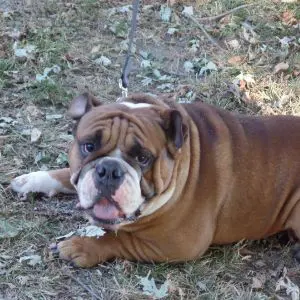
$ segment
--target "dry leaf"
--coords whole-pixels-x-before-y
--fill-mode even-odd
[[[251,288],[256,289],[261,289],[263,286],[263,284],[261,280],[256,277],[253,277],[252,279],[252,283]]]
[[[176,5],[177,0],[168,0],[167,4],[168,2],[168,5],[173,6],[175,3]]]
[[[250,92],[245,91],[242,95],[242,97],[241,97],[243,102],[247,103],[251,103],[252,101],[252,99],[249,93]]]
[[[240,44],[238,40],[236,39],[232,39],[234,40],[231,40],[227,42],[230,47],[231,48],[235,50],[239,49],[240,48]]]
[[[159,287],[161,288],[157,288],[155,281],[153,277],[150,280],[149,277],[151,272],[150,270],[146,277],[137,276],[136,274],[136,277],[140,279],[140,283],[138,283],[142,286],[144,295],[147,295],[155,299],[161,299],[169,295],[168,294],[169,281],[167,280]]]
[[[183,15],[188,16],[192,16],[193,14],[193,6],[184,6],[184,8],[182,12]]]
[[[240,64],[242,61],[243,60],[241,56],[234,56],[228,59],[228,63],[234,65]]]
[[[39,129],[35,128],[33,128],[31,132],[31,143],[35,143],[35,142],[39,141],[40,137],[41,137],[42,133]]]
[[[288,269],[284,268],[282,277],[277,281],[275,290],[276,292],[280,290],[285,289],[286,290],[286,294],[291,297],[292,300],[299,300],[299,294],[300,296],[299,287],[290,280],[287,276],[287,270]]]
[[[274,68],[274,73],[276,74],[280,72],[287,71],[289,67],[289,64],[284,62],[280,62],[282,63],[278,63]]]
[[[282,23],[286,25],[293,25],[297,24],[297,20],[295,16],[294,12],[293,12],[289,10],[285,11],[282,15]]]
[[[243,36],[245,40],[251,44],[256,44],[258,43],[258,39],[259,37],[251,25],[245,22],[242,23],[243,27]]]
[[[41,256],[39,255],[34,254],[32,255],[24,256],[19,259],[20,262],[26,261],[28,265],[33,266],[38,265],[36,264],[40,264],[42,263]]]

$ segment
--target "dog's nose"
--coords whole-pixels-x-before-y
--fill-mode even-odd
[[[109,161],[104,161],[100,163],[96,166],[96,173],[98,178],[97,178],[100,184],[101,183],[107,185],[116,183],[121,181],[124,175],[124,172],[120,164],[116,161],[112,160],[107,160]]]

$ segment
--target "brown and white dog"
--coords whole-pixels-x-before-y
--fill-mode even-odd
[[[60,242],[57,246],[61,258],[72,261],[78,266],[89,267],[115,257],[148,262],[173,262],[190,260],[200,257],[211,244],[224,244],[246,239],[259,239],[290,228],[300,238],[300,118],[291,116],[253,117],[234,114],[200,102],[189,104],[179,104],[144,95],[134,95],[118,103],[103,105],[91,95],[85,94],[73,100],[69,112],[70,116],[77,121],[75,139],[69,154],[70,169],[35,172],[15,178],[11,184],[12,189],[24,197],[30,192],[42,192],[52,196],[57,193],[77,191],[81,207],[89,212],[95,223],[107,229],[107,233],[102,238],[76,237]]]

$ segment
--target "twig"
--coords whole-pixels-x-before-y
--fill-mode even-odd
[[[200,18],[201,19],[197,19],[198,22],[208,22],[217,21],[230,14],[231,14],[236,11],[247,7],[255,5],[257,3],[250,3],[252,4],[247,4],[241,5],[223,13],[216,16]]]
[[[72,274],[65,272],[65,276],[66,275],[71,278],[71,279],[75,281],[93,297],[93,299],[102,300],[104,299],[102,295],[101,297],[94,293],[95,292],[91,289],[77,278],[72,275]]]
[[[189,15],[186,15],[186,17],[193,21],[204,34],[211,43],[215,45],[219,49],[224,51],[224,48],[221,47],[208,33],[203,26],[203,25],[200,24],[196,19]]]

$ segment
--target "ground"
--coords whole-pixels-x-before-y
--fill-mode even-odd
[[[75,209],[76,200],[74,196],[61,196],[48,199],[41,195],[31,195],[27,201],[22,201],[7,188],[11,178],[29,171],[60,168],[67,165],[67,150],[72,138],[72,122],[64,115],[72,97],[88,90],[105,102],[114,102],[120,95],[118,81],[126,52],[128,27],[131,15],[130,1],[79,0],[69,1],[39,0],[10,1],[0,0],[0,299],[152,299],[156,297],[145,295],[140,277],[153,278],[158,288],[166,281],[166,299],[299,299],[300,268],[291,255],[291,245],[278,236],[261,241],[242,241],[234,245],[211,248],[202,259],[182,264],[141,264],[118,260],[90,269],[78,269],[52,257],[47,247],[59,237],[86,225],[83,215]],[[266,0],[258,1],[226,0],[170,1],[168,6],[162,1],[144,0],[140,13],[131,69],[129,92],[171,93],[180,102],[194,101],[196,97],[229,110],[245,114],[300,114],[300,6],[298,0]],[[222,18],[206,19],[219,15],[243,4],[253,4],[232,12]],[[286,288],[275,291],[280,279],[290,284],[291,292]]]

